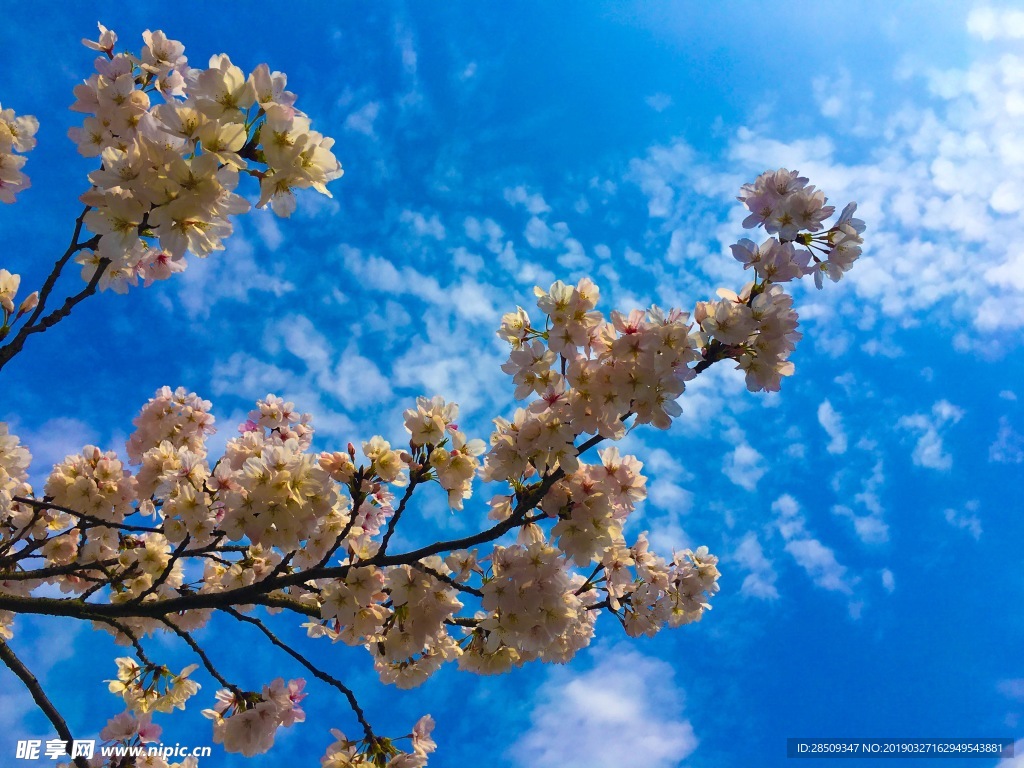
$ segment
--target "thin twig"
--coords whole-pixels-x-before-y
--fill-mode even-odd
[[[226,680],[216,669],[203,649],[192,637],[188,632],[178,627],[171,621],[165,617],[160,620],[185,641],[200,659],[207,670],[223,687],[232,691],[235,695],[237,700],[241,701],[244,697],[240,689]]]
[[[128,532],[155,533],[163,533],[163,529],[154,527],[138,526],[121,523],[106,521],[86,513],[82,513],[67,507],[61,506],[45,500],[38,500],[25,497],[17,496],[12,498],[13,501],[25,504],[40,509],[53,509],[71,515],[95,526],[114,528]]]
[[[102,276],[111,263],[109,259],[101,259],[91,279],[84,290],[66,300],[62,307],[43,317],[46,304],[64,268],[73,255],[82,250],[98,247],[99,236],[97,235],[84,242],[79,242],[85,216],[91,208],[87,205],[76,220],[71,242],[66,250],[57,261],[40,290],[37,304],[32,313],[16,335],[0,349],[0,369],[21,351],[29,335],[44,331],[69,315],[74,306],[95,293]]]
[[[375,742],[376,738],[353,692],[339,680],[317,667],[304,656],[279,639],[261,620],[246,616],[231,608],[226,608],[226,612],[238,620],[255,626],[261,630],[271,643],[280,648],[293,657],[316,677],[338,689],[347,699],[363,729],[368,741]]]
[[[425,573],[445,583],[462,592],[472,594],[478,597],[483,597],[483,593],[478,589],[466,584],[460,583],[451,577],[444,574],[419,562],[413,562],[408,565],[413,568]]]
[[[422,469],[415,473],[410,473],[410,482],[401,500],[392,517],[389,521],[378,551],[382,556],[386,551],[388,545],[400,519],[416,487],[422,480],[421,475]]]
[[[147,596],[156,592],[162,584],[166,582],[173,570],[175,564],[182,555],[191,539],[187,532],[185,536],[172,553],[167,565],[163,570],[159,577],[144,591],[129,602],[142,602]]]

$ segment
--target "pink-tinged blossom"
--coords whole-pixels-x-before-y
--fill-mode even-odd
[[[38,120],[32,116],[16,116],[14,109],[4,109],[0,105],[0,202],[13,203],[18,193],[30,188],[31,184],[29,177],[21,171],[27,158],[14,152],[26,153],[36,146],[35,135],[38,129]]]
[[[98,40],[94,41],[83,39],[82,44],[89,48],[110,54],[117,41],[117,36],[115,32],[106,28],[103,24],[97,23],[100,34]]]
[[[99,288],[124,292],[141,281],[144,287],[186,269],[188,253],[201,258],[224,248],[224,241],[235,231],[229,217],[247,212],[250,204],[235,191],[242,173],[260,181],[260,207],[269,203],[278,215],[289,216],[295,207],[294,189],[311,188],[330,197],[327,184],[343,174],[332,151],[334,141],[311,129],[309,119],[294,107],[295,95],[285,90],[286,77],[263,64],[248,76],[223,53],[212,57],[206,70],[189,68],[183,44],[159,31],[145,30],[141,56],[112,52],[117,36],[100,25],[100,40],[84,44],[105,54],[95,60],[96,73],[76,88],[72,110],[86,114],[83,123],[68,132],[84,156],[102,158],[102,167],[89,175],[92,188],[80,197],[91,209],[84,224],[102,239],[95,254],[79,254],[84,279],[91,280],[99,269],[111,274],[100,279]],[[25,158],[3,151],[7,144],[22,151],[33,143],[34,119],[8,117],[0,113],[0,200],[12,202],[15,194],[29,184],[20,170]],[[254,118],[247,114],[259,98],[260,111]]]

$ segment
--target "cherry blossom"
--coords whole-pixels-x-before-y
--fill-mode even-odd
[[[428,714],[401,738],[377,736],[350,689],[276,634],[270,623],[304,628],[307,644],[324,649],[337,642],[362,648],[382,683],[405,689],[422,684],[446,664],[474,674],[495,674],[534,662],[564,664],[592,642],[605,612],[632,638],[703,620],[719,589],[718,559],[704,546],[659,554],[627,525],[649,492],[643,462],[614,444],[644,424],[666,431],[686,408],[686,386],[710,366],[727,360],[743,371],[749,391],[777,391],[796,370],[790,358],[801,336],[793,298],[784,285],[813,274],[816,285],[841,280],[862,253],[864,226],[851,202],[834,222],[826,196],[795,170],[769,170],[739,190],[747,228],[764,227],[766,240],[741,239],[729,249],[753,279],[684,308],[632,307],[604,312],[599,288],[590,278],[535,287],[536,308],[517,307],[503,316],[496,335],[508,345],[509,395],[517,403],[481,437],[459,427],[459,405],[428,392],[404,405],[399,423],[314,450],[314,418],[272,392],[257,401],[219,453],[209,446],[217,425],[211,402],[184,388],[162,387],[142,406],[122,452],[89,445],[53,464],[38,491],[28,482],[32,453],[0,422],[0,644],[17,637],[17,613],[54,613],[93,623],[126,648],[107,687],[127,707],[100,732],[106,742],[147,743],[161,736],[152,716],[191,707],[203,676],[218,683],[207,716],[217,745],[249,757],[272,750],[279,730],[305,722],[306,680],[277,678],[248,691],[219,672],[214,658],[235,642],[204,649],[192,633],[216,619],[237,621],[347,700],[364,736],[353,741],[336,729],[320,765],[421,768],[436,747]],[[77,263],[88,286],[60,309],[44,314],[52,283],[19,299],[22,276],[0,267],[0,341],[0,366],[20,351],[29,335],[54,325],[96,290],[122,291],[168,278],[221,249],[249,204],[239,191],[248,175],[258,183],[258,205],[289,216],[301,188],[330,195],[327,184],[343,175],[330,139],[314,130],[282,75],[263,63],[248,73],[219,53],[203,69],[190,66],[182,43],[147,29],[140,55],[114,52],[117,34],[100,25],[94,74],[75,88],[72,109],[85,117],[69,134],[83,156],[97,159],[71,245],[57,267]],[[21,171],[39,123],[0,109],[0,200],[10,203],[30,183]],[[434,493],[466,527],[488,510],[486,527],[460,538],[412,546],[416,501]],[[149,657],[155,637],[185,644],[199,661],[176,672]],[[145,765],[168,765],[151,755]]]

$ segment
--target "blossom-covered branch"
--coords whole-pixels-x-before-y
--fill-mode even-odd
[[[377,434],[335,450],[313,450],[313,417],[273,394],[259,401],[219,456],[211,456],[207,442],[215,423],[210,402],[184,389],[161,388],[140,410],[123,456],[91,445],[55,464],[38,493],[29,484],[30,451],[0,422],[0,639],[13,639],[17,614],[41,614],[90,621],[136,653],[119,659],[110,688],[127,708],[104,728],[104,738],[126,744],[154,739],[153,713],[184,709],[199,690],[192,664],[176,674],[146,654],[147,637],[170,632],[185,642],[220,688],[206,714],[225,749],[251,756],[271,749],[278,729],[303,722],[304,681],[279,678],[250,691],[221,674],[195,634],[219,612],[258,629],[262,637],[347,699],[365,737],[353,742],[337,731],[321,765],[423,767],[434,748],[429,715],[415,724],[409,751],[374,733],[352,690],[271,629],[271,619],[304,627],[311,648],[337,642],[364,648],[381,681],[404,689],[420,685],[446,663],[476,674],[496,674],[534,661],[564,663],[593,641],[599,615],[610,612],[633,638],[701,620],[718,590],[718,561],[704,546],[661,556],[651,550],[646,532],[630,533],[627,524],[648,493],[642,462],[613,444],[643,425],[666,430],[680,414],[687,384],[712,365],[731,359],[752,391],[776,391],[792,373],[799,319],[784,284],[805,277],[841,279],[860,253],[864,227],[851,204],[827,227],[835,208],[797,172],[780,168],[741,188],[749,228],[763,226],[770,237],[760,245],[743,238],[731,250],[754,280],[687,309],[650,307],[602,314],[599,287],[589,279],[535,288],[536,308],[506,313],[496,333],[509,344],[508,373],[519,405],[509,418],[497,417],[488,441],[468,436],[458,424],[458,404],[421,396],[402,414],[408,440],[398,447]],[[75,110],[88,116],[71,134],[83,155],[99,158],[70,246],[40,290],[14,310],[19,277],[0,270],[4,336],[24,319],[14,338],[0,349],[0,366],[21,350],[27,337],[66,318],[72,307],[97,290],[145,286],[186,269],[188,253],[206,258],[233,232],[230,217],[250,208],[236,189],[246,175],[259,182],[259,203],[284,216],[293,211],[295,188],[318,190],[342,174],[329,139],[312,130],[281,75],[262,65],[247,75],[221,53],[204,70],[189,67],[181,43],[147,30],[141,54],[115,53],[116,35],[101,26],[95,74],[75,89]],[[457,515],[485,486],[489,523],[472,534],[395,551],[424,494],[438,492]],[[64,266],[74,257],[88,286],[47,315],[44,309]],[[8,147],[23,151],[29,124],[0,115],[24,137]],[[40,596],[53,585],[66,597]]]

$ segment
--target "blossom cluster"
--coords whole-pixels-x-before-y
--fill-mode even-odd
[[[270,684],[264,685],[260,693],[247,693],[223,689],[217,692],[215,707],[203,710],[202,714],[213,721],[214,743],[223,744],[226,751],[240,753],[248,757],[266,752],[273,746],[278,728],[289,727],[305,720],[305,714],[299,705],[306,695],[303,691],[305,683],[303,679],[291,680],[286,684],[282,678],[277,678]]]
[[[595,308],[600,290],[586,277],[573,287],[556,281],[547,292],[537,288],[538,306],[546,316],[545,331],[533,326],[524,308],[504,316],[498,334],[513,347],[502,369],[513,377],[517,398],[538,395],[528,407],[518,409],[511,420],[497,419],[483,471],[484,480],[519,480],[535,470],[542,473],[558,469],[570,474],[580,468],[574,441],[579,434],[588,433],[611,439],[621,438],[626,430],[624,419],[633,416],[635,424],[650,423],[664,430],[681,411],[676,401],[695,374],[688,364],[700,359],[695,338],[690,335],[689,315],[681,310],[635,310],[626,315],[614,311],[609,322]]]
[[[321,768],[422,768],[427,765],[428,757],[436,748],[436,744],[431,737],[434,721],[430,715],[424,715],[416,724],[408,737],[411,741],[412,752],[400,751],[392,739],[378,738],[372,740],[353,741],[347,738],[341,730],[331,729],[336,740],[327,749],[321,760]]]
[[[410,458],[408,462],[413,468],[428,468],[432,476],[447,492],[449,504],[452,509],[462,509],[464,499],[470,498],[472,493],[471,484],[479,466],[478,457],[484,453],[485,445],[481,439],[468,440],[455,422],[458,415],[458,406],[454,403],[447,403],[439,396],[429,399],[422,397],[417,399],[416,409],[407,409],[404,414],[405,429],[410,433],[410,450],[426,462]]]
[[[30,179],[22,170],[27,158],[23,155],[36,146],[35,135],[38,129],[38,121],[35,117],[28,115],[17,116],[12,108],[4,109],[0,106],[0,201],[9,204],[15,202],[16,195],[31,186]]]
[[[181,709],[198,688],[188,668],[176,675],[144,658],[140,641],[155,632],[186,633],[207,623],[220,599],[241,619],[257,605],[299,613],[308,636],[365,647],[381,681],[404,689],[421,684],[447,662],[477,674],[496,674],[532,661],[565,663],[591,642],[601,612],[612,613],[631,637],[701,620],[718,590],[718,561],[704,546],[661,556],[650,550],[647,534],[629,531],[630,517],[648,494],[641,461],[607,445],[592,464],[583,453],[644,423],[666,430],[679,415],[686,384],[713,363],[732,359],[745,373],[749,390],[777,390],[794,367],[788,359],[800,337],[794,303],[781,284],[811,274],[839,280],[859,254],[863,227],[851,203],[828,230],[824,222],[834,211],[806,179],[785,169],[766,173],[741,191],[750,226],[764,226],[773,237],[760,246],[744,239],[731,250],[757,277],[737,292],[721,289],[716,300],[696,302],[692,312],[654,307],[606,316],[597,309],[600,291],[590,279],[535,289],[540,323],[521,307],[503,317],[498,334],[511,348],[503,366],[522,404],[509,419],[496,418],[488,446],[459,429],[458,406],[439,397],[421,397],[402,414],[408,442],[397,446],[379,434],[340,450],[315,451],[313,418],[274,394],[259,401],[216,459],[206,445],[215,423],[209,402],[183,389],[160,388],[136,417],[124,458],[91,445],[55,464],[38,499],[27,482],[30,454],[0,423],[0,594],[26,596],[47,584],[83,599],[98,597],[121,608],[168,600],[179,601],[162,620],[145,611],[101,624],[121,643],[134,645],[139,659],[121,658],[110,691],[123,697],[129,713],[109,728],[110,738],[141,738],[146,713]],[[201,72],[187,67],[179,44],[148,31],[142,56],[113,55],[114,33],[100,29],[98,73],[78,91],[79,104],[93,113],[103,167],[94,174],[87,225],[99,236],[95,257],[112,261],[154,239],[171,252],[177,233],[160,230],[181,207],[207,219],[197,230],[215,238],[238,174],[265,160],[262,177],[291,178],[268,141],[307,149],[328,142],[295,121],[278,137],[277,109],[294,110],[283,79],[258,70],[246,78],[222,56]],[[276,680],[254,693],[231,687],[203,662],[225,687],[205,713],[226,750],[254,756],[272,747],[278,729],[302,721],[303,682]],[[436,484],[452,510],[461,510],[479,481],[499,484],[489,503],[493,527],[475,536],[396,554],[387,548],[416,488]],[[339,733],[321,764],[420,767],[433,747],[428,716],[413,729],[411,753],[375,736],[354,743]],[[140,206],[128,224],[114,222],[125,205]],[[0,636],[11,637],[10,614],[0,614]],[[232,125],[245,134],[218,148]],[[0,272],[0,298],[15,294]],[[150,93],[162,94],[166,102],[150,109]]]
[[[118,671],[116,679],[108,681],[110,692],[123,697],[128,712],[134,715],[144,715],[154,712],[169,713],[176,709],[184,709],[186,701],[199,690],[200,685],[190,678],[191,673],[198,669],[198,665],[189,665],[176,675],[171,673],[166,667],[149,664],[142,666],[130,657],[121,657],[116,660]]]
[[[85,157],[99,157],[103,165],[88,176],[93,187],[80,198],[89,208],[84,225],[99,238],[97,248],[83,250],[77,258],[88,282],[101,267],[100,287],[124,292],[141,278],[146,286],[186,269],[186,252],[201,258],[224,248],[223,241],[234,231],[229,216],[249,211],[250,203],[236,192],[241,174],[258,179],[261,193],[256,207],[270,206],[277,215],[288,216],[295,209],[295,189],[311,188],[330,197],[326,184],[342,175],[342,169],[332,152],[333,140],[313,130],[308,116],[295,108],[296,95],[286,90],[286,76],[262,64],[246,75],[225,53],[212,56],[206,69],[190,68],[182,44],[157,31],[144,31],[141,55],[113,52],[118,36],[101,25],[99,41],[82,41],[102,54],[95,62],[96,73],[75,89],[76,100],[70,109],[88,115],[82,125],[71,129],[69,134]]]
[[[856,203],[847,204],[835,224],[822,233],[823,222],[834,213],[835,207],[826,205],[827,198],[796,171],[779,169],[761,174],[754,182],[742,186],[739,198],[751,213],[742,223],[747,228],[763,226],[768,234],[777,235],[758,246],[746,238],[731,247],[735,258],[747,268],[753,268],[762,279],[776,283],[786,282],[813,273],[817,288],[821,289],[823,275],[836,283],[860,255],[865,222],[852,217],[857,207]]]
[[[23,495],[31,492],[31,487],[27,484],[28,474],[28,468],[31,462],[31,455],[26,447],[22,445],[18,437],[10,433],[7,423],[0,423],[0,516],[5,518],[11,513],[12,497]]]
[[[458,431],[456,406],[439,398],[421,398],[404,415],[410,443],[401,451],[378,435],[364,442],[362,462],[351,444],[346,451],[314,453],[312,419],[275,395],[260,401],[212,468],[205,443],[214,426],[209,403],[192,393],[162,387],[142,409],[126,448],[131,465],[92,445],[56,464],[45,484],[46,505],[10,504],[8,531],[20,520],[25,541],[40,551],[49,567],[78,566],[72,575],[20,582],[23,589],[55,580],[66,593],[91,593],[98,580],[108,586],[110,602],[127,604],[173,598],[186,593],[213,594],[249,587],[289,567],[313,571],[335,557],[345,575],[295,583],[280,593],[316,610],[321,619],[307,622],[307,634],[367,647],[381,680],[405,689],[422,683],[446,662],[457,660],[461,669],[487,674],[535,660],[564,663],[590,642],[598,613],[605,607],[648,630],[699,618],[717,587],[714,578],[687,582],[682,555],[670,563],[633,554],[628,564],[613,554],[625,548],[622,526],[646,493],[641,463],[613,447],[600,451],[601,464],[577,463],[535,501],[539,514],[520,528],[520,544],[495,547],[486,557],[463,549],[387,567],[375,563],[386,526],[396,514],[394,486],[435,481],[457,509],[483,469],[475,463],[481,447]],[[224,697],[216,709],[217,740],[233,751],[266,748],[274,710],[265,695],[260,701]],[[123,659],[115,687],[135,712],[162,711],[177,704],[179,688],[163,669]],[[4,434],[6,483],[23,495],[28,456],[14,437]],[[125,616],[110,630],[123,643],[167,628],[158,619]],[[173,620],[180,631],[204,625],[210,610],[184,611]],[[501,521],[514,514],[517,493],[492,499],[492,515]],[[186,586],[186,565],[199,557],[203,578]],[[603,578],[587,578],[575,570],[597,564]],[[131,528],[132,517],[155,522],[157,528]],[[451,480],[444,475],[460,460],[468,465]],[[551,470],[538,462],[522,478]],[[264,723],[258,739],[246,722]],[[234,552],[216,546],[222,539],[233,543]]]
[[[28,482],[28,470],[31,460],[31,454],[21,443],[18,437],[10,433],[8,424],[0,422],[0,521],[7,522],[17,530],[25,530],[33,526],[41,536],[45,536],[45,527],[39,527],[30,508],[14,504],[12,498],[31,494],[32,489]],[[35,585],[26,582],[7,580],[0,573],[0,592],[22,596],[28,596]],[[13,637],[14,614],[9,611],[0,611],[0,639],[8,640]]]

